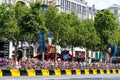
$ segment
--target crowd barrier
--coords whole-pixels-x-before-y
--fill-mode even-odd
[[[95,74],[120,74],[120,69],[111,69],[113,70],[107,69],[105,70],[101,69],[97,70],[95,69],[91,70],[87,69],[83,70],[78,69],[74,70],[67,69],[63,70],[55,69],[57,70],[44,70],[46,69],[40,70],[32,70],[34,69],[25,70],[11,69],[9,70],[0,70],[0,74],[1,78],[3,76],[48,76],[53,75],[57,76],[64,75],[79,75],[86,74],[84,75]]]

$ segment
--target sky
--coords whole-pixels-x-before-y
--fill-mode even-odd
[[[95,8],[98,9],[105,9],[109,7],[114,4],[120,5],[120,0],[84,0],[87,2],[88,6],[93,6],[91,5],[95,4]]]

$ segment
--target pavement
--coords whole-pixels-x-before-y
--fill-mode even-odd
[[[17,77],[5,76],[1,77],[0,80],[97,80],[95,79],[100,80],[120,80],[120,74],[100,74],[92,75],[94,74],[91,74],[87,75],[69,75],[71,76],[67,75],[55,76],[54,75],[48,76],[33,76],[35,77],[23,76]]]

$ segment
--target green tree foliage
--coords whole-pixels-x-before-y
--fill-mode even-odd
[[[1,5],[0,8],[0,25],[1,23],[0,28],[0,32],[2,35],[0,36],[7,38],[7,39],[11,39],[17,35],[19,34],[20,29],[18,25],[17,24],[17,20],[15,16],[15,13],[14,6],[10,5]]]
[[[97,15],[96,13],[95,22],[95,27],[99,36],[100,36],[101,41],[101,45],[104,46],[108,44],[114,45],[112,44],[118,44],[119,38],[119,31],[118,22],[114,14],[113,14],[108,10],[100,10],[102,11],[98,11]],[[104,48],[106,47],[102,47],[102,49]]]
[[[27,14],[28,14],[28,13],[30,9],[31,8],[29,8],[21,3],[19,2],[17,2],[14,9],[15,9],[15,16],[17,20],[18,26],[21,26],[20,23],[21,22],[23,17]]]
[[[53,42],[54,44],[58,44],[60,41],[61,44],[65,44],[65,41],[64,41],[68,33],[67,34],[69,27],[68,29],[69,26],[68,25],[67,14],[63,13],[57,13],[57,9],[53,6],[50,6],[46,12],[46,17],[45,15],[46,21],[45,19],[46,23],[46,27],[50,30],[51,30],[53,38]]]
[[[80,41],[84,43],[83,44],[86,48],[95,50],[96,48],[97,50],[97,47],[100,43],[100,39],[98,35],[97,34],[96,30],[94,26],[94,22],[93,21],[88,19],[89,20],[83,20],[82,23],[81,32],[80,30],[81,40],[83,41]]]
[[[35,38],[33,39],[37,39],[38,35],[38,31],[39,32],[45,33],[46,31],[46,29],[44,19],[44,15],[42,11],[42,4],[38,2],[35,3],[30,6],[31,7],[29,13],[28,13],[22,18],[21,25],[21,34],[24,40],[29,40]]]
[[[67,41],[69,45],[76,46],[80,46],[80,40],[79,42],[80,36],[79,38],[80,34],[79,36],[80,29],[79,28],[81,24],[81,22],[78,18],[74,13],[70,13],[72,14],[67,14],[67,19],[69,23],[69,27],[71,27],[67,30],[69,31],[67,38],[68,38]]]
[[[46,13],[45,18],[45,23],[47,24],[45,24],[48,29],[53,30],[54,30],[54,29],[56,25],[55,26],[55,21],[57,14],[57,9],[53,6],[49,6],[45,13]]]
[[[43,5],[39,2],[35,2],[37,3],[32,3],[29,8],[19,3],[13,6],[14,5],[6,5],[8,4],[2,5],[0,7],[0,33],[2,34],[0,37],[5,37],[9,39],[12,39],[13,37],[20,40],[29,40],[31,39],[38,40],[38,32],[41,32],[45,34],[45,37],[47,37],[47,30],[51,30],[53,39],[53,44],[59,44],[63,46],[69,46],[67,45],[77,46],[81,46],[85,47],[89,49],[93,49],[95,50],[99,48],[98,46],[101,45],[112,44],[110,45],[117,44],[119,41],[119,34],[120,32],[118,27],[118,23],[115,16],[107,10],[99,11],[98,12],[96,15],[95,20],[95,22],[91,20],[86,20],[80,21],[77,16],[73,13],[69,14],[63,13],[58,12],[57,8],[54,6],[48,6],[47,10],[44,12],[42,9]]]

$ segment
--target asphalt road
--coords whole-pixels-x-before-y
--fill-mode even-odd
[[[57,76],[37,76],[33,77],[23,76],[17,77],[5,76],[0,78],[0,80],[97,80],[95,79],[100,80],[120,80],[120,74],[114,74],[116,75],[112,74],[108,74],[110,75],[106,74],[102,75],[99,74],[95,75],[92,74],[88,75],[73,75],[69,76],[65,75]],[[85,79],[85,78],[89,78],[90,79]]]

